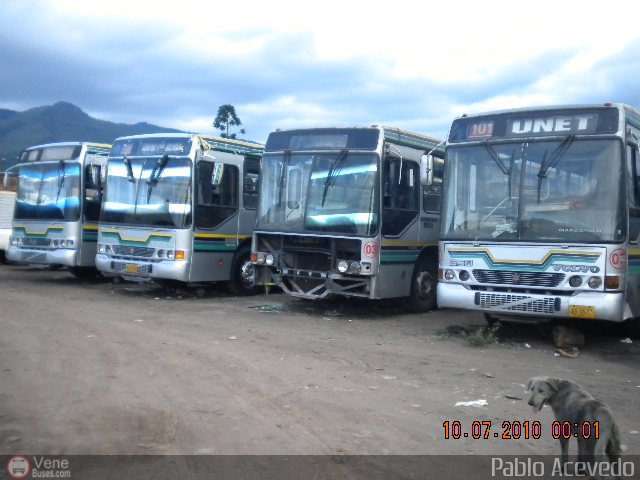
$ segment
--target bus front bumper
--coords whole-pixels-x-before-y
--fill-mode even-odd
[[[33,264],[43,264],[60,265],[72,267],[77,266],[78,249],[65,249],[61,248],[53,249],[38,249],[26,248],[15,246],[10,246],[6,252],[6,256],[9,261]]]
[[[488,291],[476,291],[459,284],[439,281],[437,289],[438,306],[442,308],[456,308],[474,310],[498,316],[521,316],[533,318],[568,318],[600,320],[619,322],[624,321],[624,297],[623,292],[580,292],[569,296],[561,295]]]
[[[127,278],[146,280],[155,278],[173,280],[185,282],[189,282],[189,262],[182,260],[170,260],[155,262],[148,262],[129,259],[125,259],[110,257],[104,254],[96,254],[96,266],[99,271],[108,274],[120,275]]]

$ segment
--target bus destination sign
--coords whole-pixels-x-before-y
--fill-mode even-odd
[[[608,134],[616,133],[618,124],[618,110],[610,109],[595,110],[541,111],[520,112],[516,114],[501,114],[457,119],[452,126],[449,142],[497,138],[522,138],[529,137],[562,136],[572,134]]]

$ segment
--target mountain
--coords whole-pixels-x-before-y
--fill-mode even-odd
[[[16,163],[18,154],[24,149],[30,146],[47,143],[69,141],[90,141],[104,143],[112,143],[114,139],[121,136],[162,132],[181,132],[179,130],[161,127],[144,122],[133,124],[115,123],[92,118],[78,107],[68,102],[58,102],[53,105],[37,107],[21,112],[4,109],[0,109],[0,172]]]

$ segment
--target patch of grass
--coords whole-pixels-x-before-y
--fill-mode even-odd
[[[492,344],[496,344],[500,342],[499,333],[499,326],[495,325],[490,327],[479,327],[473,330],[467,334],[467,340],[469,344],[474,347],[482,347],[487,346]]]
[[[482,347],[501,342],[500,341],[499,333],[500,329],[500,325],[494,325],[490,327],[486,326],[476,326],[464,327],[457,325],[451,325],[438,332],[439,336],[446,338],[457,337],[466,339],[469,344],[474,347]]]

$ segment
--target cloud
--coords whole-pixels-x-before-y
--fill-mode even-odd
[[[584,103],[622,100],[640,106],[637,80],[640,64],[640,34],[633,26],[632,16],[623,16],[615,26],[602,27],[602,11],[583,8],[578,19],[574,6],[542,0],[524,16],[519,5],[504,1],[484,3],[460,1],[453,17],[450,3],[430,4],[422,10],[403,0],[383,11],[374,5],[330,0],[306,10],[289,1],[245,2],[239,7],[220,3],[151,1],[86,2],[74,0],[0,3],[0,108],[24,109],[63,100],[73,102],[95,117],[118,122],[146,121],[168,127],[209,133],[218,105],[234,104],[250,138],[264,141],[271,129],[301,126],[388,124],[443,137],[453,119],[460,114],[541,104]]]

